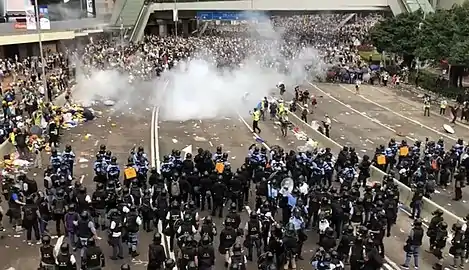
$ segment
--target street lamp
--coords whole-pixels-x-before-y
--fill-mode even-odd
[[[124,55],[124,28],[122,16],[119,17],[120,23],[120,35],[121,49],[121,53],[122,53],[121,57],[125,56]]]
[[[45,98],[46,102],[50,98],[48,94],[47,83],[44,54],[43,55],[42,37],[41,28],[39,14],[39,9],[38,2],[39,1],[35,0],[35,8],[36,24],[36,28],[38,36],[39,47],[40,51],[41,64],[42,68],[42,80],[44,91]]]
[[[174,0],[174,4],[173,17],[175,29],[175,37],[179,36],[178,35],[178,15],[177,4],[177,0]]]

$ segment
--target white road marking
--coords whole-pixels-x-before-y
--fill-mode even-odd
[[[329,93],[321,89],[317,86],[316,85],[311,83],[312,82],[308,82],[309,84],[322,93],[338,103],[356,113],[377,124],[395,133],[397,133],[397,131],[387,125],[381,123],[381,122],[374,118],[370,117],[364,113],[357,110],[349,105],[348,105],[334,97]],[[416,139],[409,136],[404,137],[412,141],[416,141]]]
[[[421,127],[438,134],[444,137],[451,139],[455,141],[458,139],[456,138],[448,135],[444,133],[432,128],[425,125],[409,117],[403,115],[387,107],[369,99],[360,94],[358,96],[367,101],[375,105],[392,113],[399,117],[400,117]],[[352,92],[352,91],[342,85],[339,84],[339,86],[347,91]],[[317,87],[312,84],[310,83],[313,87]]]
[[[159,173],[160,167],[159,154],[160,156],[159,149],[158,123],[159,115],[159,107],[154,107],[152,113],[151,127],[150,129],[151,135],[150,148],[151,166],[156,168]],[[158,223],[158,230],[161,234],[163,231],[161,219]],[[169,257],[175,260],[175,255],[173,251],[169,251]],[[169,242],[170,240],[168,236],[163,236],[166,238],[162,241],[166,241],[169,249]],[[165,248],[165,245],[162,246]],[[176,270],[177,268],[172,269]]]
[[[391,92],[388,92],[380,89],[380,88],[374,86],[370,86],[368,87],[379,92],[385,94],[396,93],[391,90]],[[414,107],[416,105],[409,101],[405,98],[399,98],[399,96],[397,95],[395,95],[399,101],[400,101]],[[442,115],[435,113],[431,115],[434,116],[436,116],[440,118],[449,122],[452,120]],[[469,126],[460,123],[458,119],[454,124],[458,126],[462,127],[469,130]]]

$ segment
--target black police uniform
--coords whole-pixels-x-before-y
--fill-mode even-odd
[[[257,247],[256,248],[257,256],[261,255],[260,254],[260,242],[259,235],[261,231],[261,227],[258,220],[254,220],[250,220],[248,223],[248,236],[246,240],[246,244],[245,244],[248,249],[248,260],[252,260],[253,252],[253,246]]]
[[[56,259],[57,261],[56,266],[57,264],[57,270],[76,270],[76,263],[72,263],[71,257],[74,255],[68,254],[59,254]]]
[[[166,259],[166,254],[162,245],[153,243],[149,245],[148,262],[149,260],[147,270],[156,270],[163,269],[163,265]]]
[[[214,265],[215,257],[214,250],[212,245],[203,245],[198,248],[198,262],[199,270],[209,270]]]
[[[90,246],[92,247],[88,247],[85,253],[85,259],[86,257],[84,264],[87,268],[85,269],[90,270],[101,270],[102,268],[101,261],[103,254],[101,248],[97,246]]]
[[[46,246],[42,246],[40,247],[41,261],[41,265],[44,270],[48,270],[56,268],[55,267],[54,248],[55,247],[48,245]]]

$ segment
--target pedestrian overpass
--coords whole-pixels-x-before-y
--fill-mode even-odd
[[[205,0],[157,0],[156,4],[145,0],[116,0],[115,5],[111,19],[110,25],[119,26],[131,29],[130,34],[130,40],[135,42],[143,38],[145,28],[152,13],[163,11],[172,11],[176,13],[180,11],[279,11],[316,12],[327,11],[347,11],[351,12],[370,11],[390,11],[395,15],[406,12],[413,12],[421,9],[425,12],[434,12],[433,8],[428,0],[342,0],[328,1],[306,0],[227,0],[223,1]]]

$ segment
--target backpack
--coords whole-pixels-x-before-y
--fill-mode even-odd
[[[31,207],[25,207],[24,210],[24,218],[29,221],[35,220],[34,219],[34,209]]]
[[[180,196],[180,186],[178,181],[172,181],[171,184],[170,191],[172,196]]]
[[[57,214],[64,214],[65,208],[65,204],[64,199],[60,198],[61,199],[57,199],[55,205],[54,213]]]

